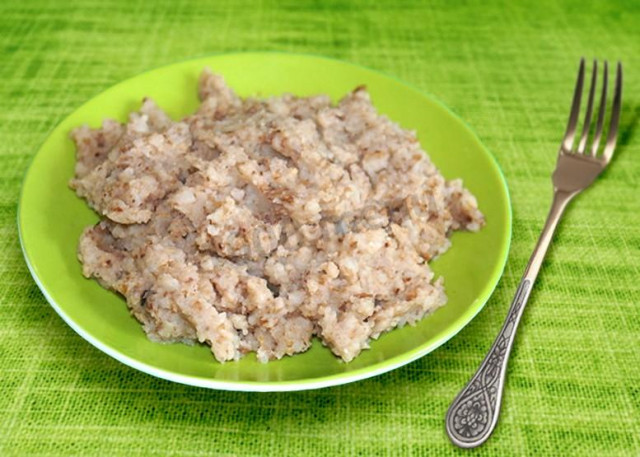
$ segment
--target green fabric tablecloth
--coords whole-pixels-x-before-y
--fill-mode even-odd
[[[614,163],[598,183],[577,199],[564,219],[527,309],[510,364],[502,418],[495,435],[476,455],[640,455],[640,138],[636,131],[640,109],[640,10],[637,2],[412,2],[400,0],[371,2],[237,1],[198,2],[94,1],[76,2],[4,1],[0,7],[0,455],[200,456],[211,455],[463,455],[446,438],[442,419],[451,400],[477,366],[499,328],[543,222],[551,196],[550,176],[565,122],[579,56],[623,60],[626,73],[621,135]],[[322,54],[382,70],[437,96],[470,124],[499,161],[510,186],[514,212],[513,241],[504,277],[483,312],[455,338],[430,355],[390,373],[350,385],[308,392],[259,394],[212,391],[170,383],[133,370],[98,351],[73,332],[48,305],[27,271],[20,249],[15,220],[21,180],[34,153],[56,124],[83,102],[112,85],[137,73],[194,56],[242,50],[279,50]]]

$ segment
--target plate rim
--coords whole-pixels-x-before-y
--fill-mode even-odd
[[[504,273],[509,255],[512,238],[513,212],[510,192],[507,180],[496,158],[468,123],[454,112],[435,95],[395,76],[367,66],[336,58],[310,53],[278,51],[259,51],[222,52],[194,56],[158,66],[130,76],[93,95],[86,101],[71,111],[52,128],[37,148],[30,160],[22,180],[16,214],[18,233],[21,250],[31,276],[49,304],[70,328],[94,347],[127,366],[158,378],[186,385],[228,391],[257,392],[277,392],[310,390],[346,384],[377,376],[408,364],[432,352],[453,338],[475,318],[488,302]],[[506,234],[500,248],[502,255],[500,268],[496,268],[493,275],[480,292],[471,307],[471,312],[464,313],[454,321],[449,332],[430,344],[422,345],[384,361],[348,372],[307,379],[288,381],[241,381],[221,380],[193,375],[185,375],[158,368],[128,356],[96,338],[73,321],[50,294],[38,276],[32,262],[23,239],[23,230],[22,209],[27,179],[32,171],[33,162],[51,135],[71,115],[89,103],[97,96],[137,78],[161,69],[189,62],[220,56],[247,55],[251,54],[264,55],[275,54],[307,58],[322,59],[366,70],[405,86],[421,96],[427,98],[463,126],[497,173],[505,196],[506,218]]]

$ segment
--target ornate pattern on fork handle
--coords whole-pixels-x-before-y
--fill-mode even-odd
[[[497,338],[478,371],[452,404],[447,414],[446,425],[451,438],[459,447],[475,447],[486,440],[495,426],[497,420],[504,383],[508,357],[514,338],[516,329],[530,291],[531,280],[525,278],[520,284],[506,320]]]

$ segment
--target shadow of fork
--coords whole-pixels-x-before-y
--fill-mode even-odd
[[[620,121],[619,134],[617,142],[616,150],[612,158],[612,166],[607,167],[602,174],[600,178],[601,179],[609,174],[611,169],[615,169],[615,163],[626,150],[630,148],[637,133],[638,122],[640,119],[640,105],[627,104],[623,103],[621,112]]]

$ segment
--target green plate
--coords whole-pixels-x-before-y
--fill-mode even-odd
[[[96,347],[125,364],[155,376],[186,384],[228,390],[265,391],[310,389],[346,383],[376,375],[406,364],[432,351],[459,332],[483,307],[501,276],[507,256],[511,231],[511,213],[507,185],[495,160],[466,125],[435,99],[395,79],[365,68],[321,57],[280,53],[240,53],[199,58],[153,70],[120,83],[90,100],[69,116],[54,130],[36,154],[24,180],[19,206],[18,222],[23,252],[33,277],[51,305],[74,330]],[[448,304],[413,327],[407,327],[384,334],[350,364],[341,362],[316,340],[309,352],[261,365],[252,354],[238,362],[217,363],[206,346],[166,345],[150,342],[129,312],[123,299],[82,276],[76,253],[77,242],[84,227],[97,222],[98,216],[67,187],[73,173],[76,149],[68,137],[70,129],[85,123],[97,128],[105,116],[125,121],[128,113],[139,108],[142,96],[150,96],[176,120],[197,107],[196,86],[199,74],[205,65],[221,74],[240,95],[269,95],[290,92],[299,95],[326,93],[337,99],[361,83],[367,85],[376,108],[405,128],[416,130],[421,143],[446,178],[461,177],[478,200],[488,224],[478,233],[455,233],[451,250],[432,264],[436,273],[445,277]]]

